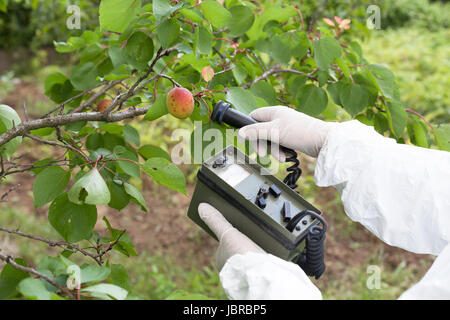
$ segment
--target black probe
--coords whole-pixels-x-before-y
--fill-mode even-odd
[[[225,123],[234,128],[239,129],[245,126],[254,124],[258,123],[258,121],[250,117],[231,107],[231,104],[223,101],[219,101],[215,106],[211,116],[211,120],[220,124]],[[286,154],[286,162],[291,162],[295,163],[290,167],[286,169],[289,173],[286,177],[283,182],[288,185],[292,189],[296,189],[298,185],[296,184],[302,173],[302,171],[299,167],[300,163],[297,158],[297,154],[294,150],[281,146],[280,145],[280,149]],[[267,142],[269,149],[270,147],[270,141]]]

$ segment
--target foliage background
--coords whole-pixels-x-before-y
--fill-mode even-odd
[[[450,119],[448,90],[449,80],[449,45],[450,35],[448,27],[449,5],[438,1],[417,0],[411,1],[351,1],[301,1],[300,6],[306,22],[312,18],[315,24],[325,25],[321,19],[335,16],[352,19],[351,38],[361,40],[366,60],[387,65],[395,74],[405,104],[423,114],[433,124],[448,124]],[[127,267],[132,293],[139,297],[155,299],[165,298],[178,289],[217,298],[225,298],[212,263],[215,244],[184,218],[188,203],[186,199],[148,181],[133,181],[141,187],[151,208],[151,217],[136,213],[137,207],[121,213],[106,210],[100,214],[128,229],[140,255],[128,260],[114,252],[114,259]],[[12,1],[8,2],[8,12],[0,15],[0,102],[14,106],[18,111],[24,101],[33,115],[38,116],[50,109],[49,99],[44,96],[44,79],[56,70],[68,74],[67,66],[76,61],[74,57],[56,55],[52,48],[53,41],[64,41],[98,25],[98,1],[72,1],[83,9],[82,31],[69,31],[62,27],[67,17],[65,10],[68,1]],[[433,258],[408,254],[399,249],[389,248],[346,218],[335,191],[330,189],[319,189],[314,186],[311,176],[314,162],[306,158],[305,169],[301,192],[327,212],[332,228],[327,244],[328,272],[317,284],[327,298],[343,299],[394,298],[422,276]],[[41,234],[53,238],[59,237],[47,222],[45,211],[26,206],[23,197],[31,201],[31,194],[13,193],[6,203],[1,203],[0,225],[20,225],[22,231]],[[168,116],[151,123],[136,124],[144,143],[151,143],[169,151],[173,143],[169,134],[174,128],[190,126],[186,123]],[[55,252],[51,249],[45,252],[42,245],[36,245],[15,237],[0,234],[0,247],[33,264],[46,254]],[[368,4],[379,4],[382,14],[382,29],[369,31],[365,27],[365,9]],[[369,291],[365,285],[368,275],[365,268],[373,263],[382,267],[382,289]],[[22,147],[27,151],[44,156],[51,154],[51,149],[29,143]],[[192,194],[194,168],[181,168],[188,177],[188,194]],[[181,230],[187,245],[177,248],[180,238],[170,239]],[[25,175],[19,182],[24,186],[32,184],[33,178]],[[0,187],[5,189],[18,181],[7,180]],[[339,121],[348,119],[346,115],[338,116]],[[0,0],[0,9],[5,1]]]

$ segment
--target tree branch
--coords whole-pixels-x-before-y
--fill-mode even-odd
[[[117,122],[126,119],[137,117],[145,114],[151,106],[139,108],[133,107],[121,112],[115,113],[93,112],[74,113],[72,114],[60,115],[46,118],[27,121],[9,130],[0,136],[0,146],[19,136],[23,136],[31,130],[49,127],[55,127],[81,121],[94,121]]]
[[[59,143],[54,141],[46,140],[40,138],[27,133],[26,133],[23,135],[35,141],[54,146],[56,146],[72,150],[74,152],[79,154],[88,162],[90,161],[89,157],[82,152],[82,151],[67,143],[63,142],[64,143]]]
[[[65,250],[69,248],[73,250],[73,252],[78,252],[86,256],[93,258],[97,263],[97,264],[101,265],[100,258],[105,254],[100,255],[91,253],[81,248],[77,245],[68,242],[62,241],[56,241],[44,238],[40,236],[28,234],[17,230],[11,230],[0,226],[0,231],[16,235],[30,239],[46,243],[51,247],[59,247]]]
[[[253,80],[253,81],[243,85],[244,88],[248,88],[252,85],[259,81],[263,80],[274,74],[281,73],[291,73],[295,74],[304,75],[308,78],[312,80],[318,80],[317,77],[311,75],[297,70],[289,69],[279,69],[281,65],[277,64],[269,70],[265,72],[260,76]]]
[[[23,266],[15,262],[13,257],[5,255],[0,252],[0,259],[11,265],[13,267],[18,270],[25,271],[23,272],[29,273],[39,278],[43,279],[49,283],[63,292],[72,299],[75,300],[75,297],[70,290],[65,287],[64,287],[55,281],[44,274],[40,273],[36,269],[28,267]]]

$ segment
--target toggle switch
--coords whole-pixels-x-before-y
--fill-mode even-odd
[[[289,222],[292,219],[291,206],[290,202],[286,201],[283,205],[281,212],[283,216],[285,222]]]
[[[213,164],[213,168],[217,168],[218,167],[222,168],[226,166],[227,162],[227,160],[228,160],[226,156],[225,156],[218,158]]]
[[[269,195],[269,191],[265,187],[261,187],[258,192],[257,197],[264,197],[262,198],[267,199],[268,195]]]
[[[276,198],[277,198],[281,195],[281,191],[279,189],[276,185],[272,185],[271,187],[270,185],[269,191],[272,195],[273,196]]]
[[[261,196],[256,198],[256,202],[255,202],[258,207],[262,209],[266,209],[265,208],[267,204],[265,199],[263,199],[265,198]]]

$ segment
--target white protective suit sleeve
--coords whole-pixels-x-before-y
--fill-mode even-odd
[[[221,283],[228,297],[235,300],[318,300],[322,299],[321,293],[299,266],[291,262],[288,262],[270,254],[263,253],[248,252],[244,254],[237,254],[228,259],[220,274]]]
[[[315,172],[315,181],[318,186],[334,186],[339,190],[346,214],[353,220],[359,222],[388,244],[416,253],[440,255],[423,279],[404,294],[401,298],[412,299],[442,298],[450,300],[450,250],[448,246],[450,238],[450,152],[426,149],[407,145],[397,144],[394,140],[381,136],[371,127],[366,126],[357,121],[348,121],[331,129],[319,154]]]

